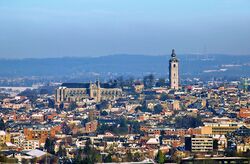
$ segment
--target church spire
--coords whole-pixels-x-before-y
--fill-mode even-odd
[[[176,49],[172,49],[172,52],[171,57],[176,57],[175,50]]]

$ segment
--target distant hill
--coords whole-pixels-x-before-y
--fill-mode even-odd
[[[80,79],[87,78],[85,79],[98,78],[108,78],[122,75],[127,77],[132,76],[141,77],[146,74],[153,73],[157,76],[167,76],[168,72],[168,61],[171,55],[165,56],[156,56],[134,55],[111,55],[111,56],[75,58],[75,57],[56,58],[34,59],[0,59],[0,77],[19,77],[23,76],[30,77],[30,76],[59,78]],[[228,77],[235,77],[250,76],[250,55],[240,55],[236,56],[215,54],[216,55],[209,55],[205,56],[199,55],[178,55],[180,62],[180,69],[182,77],[219,77],[223,76]]]

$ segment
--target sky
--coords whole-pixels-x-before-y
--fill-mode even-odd
[[[40,58],[74,56],[78,57],[93,56],[98,56],[118,54],[132,54],[161,55],[170,54],[172,48],[175,48],[177,54],[196,54],[217,53],[221,54],[250,55],[250,0],[0,0],[0,58]]]

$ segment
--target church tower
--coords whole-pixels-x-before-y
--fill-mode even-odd
[[[176,57],[175,51],[174,49],[172,50],[171,59],[169,61],[169,76],[170,88],[173,89],[178,90],[179,88],[179,61]]]

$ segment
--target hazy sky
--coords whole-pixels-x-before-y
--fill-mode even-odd
[[[0,0],[0,58],[47,57],[76,56],[97,56],[115,54],[138,54],[159,55],[170,54],[172,47],[176,49],[177,53],[205,53],[250,54],[250,0]]]

